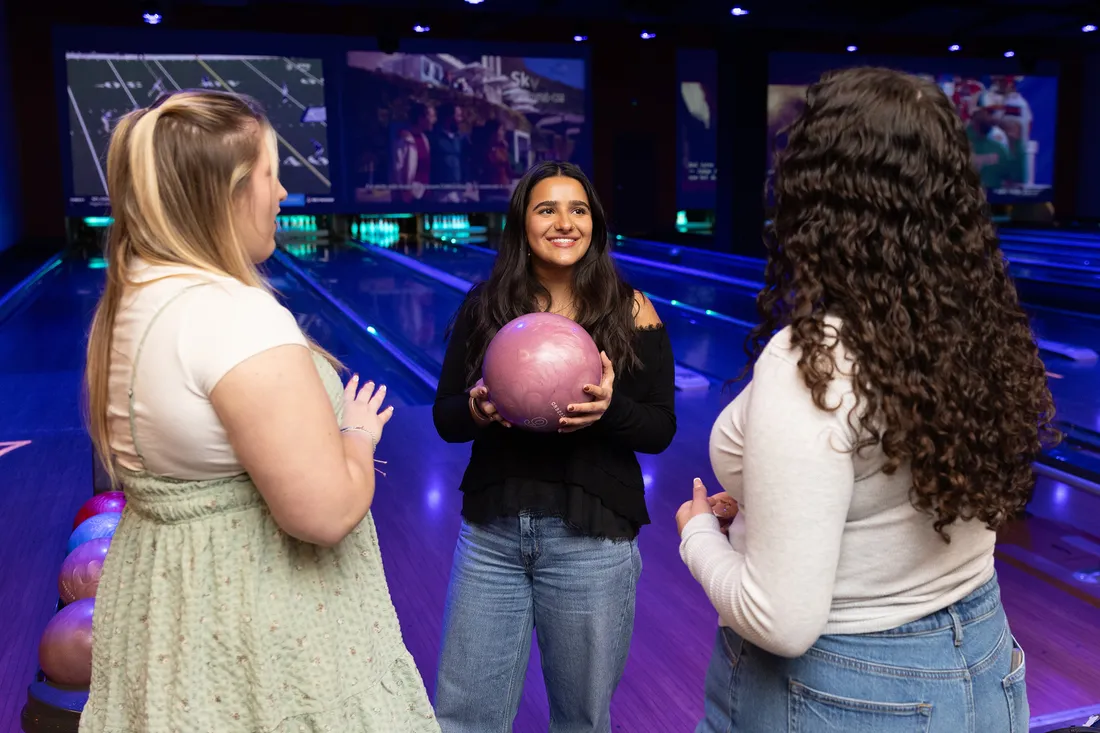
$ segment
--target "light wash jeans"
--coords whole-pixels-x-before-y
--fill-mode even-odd
[[[806,654],[796,659],[779,658],[746,642],[730,629],[720,627],[706,680],[705,716],[695,733],[1025,733],[1030,725],[1023,652],[1013,638],[1001,603],[998,583],[995,577],[961,601],[911,623],[880,633],[822,636]]]
[[[523,515],[481,526],[463,523],[455,552],[444,617],[443,640],[434,705],[442,733],[510,733],[518,709],[529,660],[532,629],[536,630],[550,710],[551,733],[607,733],[611,730],[609,702],[623,674],[633,630],[637,582],[642,568],[636,541],[608,541],[588,537],[568,527],[560,518]]]

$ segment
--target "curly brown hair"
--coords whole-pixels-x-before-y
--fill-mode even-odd
[[[745,344],[752,364],[774,331],[790,325],[792,345],[801,350],[799,369],[817,407],[826,411],[825,394],[836,368],[826,314],[840,318],[839,341],[856,363],[853,383],[858,408],[849,415],[849,424],[864,426],[858,449],[881,443],[889,475],[908,462],[912,476],[912,506],[934,517],[934,529],[948,542],[947,525],[976,517],[994,531],[1025,508],[1034,484],[1031,463],[1045,446],[1060,439],[1052,424],[1054,405],[1036,343],[999,247],[964,126],[949,100],[936,85],[890,69],[857,68],[827,74],[808,89],[806,111],[790,126],[787,147],[778,153],[773,183],[777,211],[764,236],[769,253],[764,287],[756,301],[762,320]]]

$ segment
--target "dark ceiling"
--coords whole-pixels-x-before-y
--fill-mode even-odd
[[[777,30],[786,29],[838,33],[843,32],[953,36],[986,36],[1066,38],[1081,37],[1084,24],[1100,24],[1100,4],[1059,0],[957,0],[953,2],[917,2],[910,0],[484,0],[473,5],[461,0],[309,0],[298,5],[356,6],[376,9],[387,8],[404,13],[422,11],[429,23],[433,14],[465,12],[491,16],[500,15],[521,16],[547,24],[571,25],[583,20],[622,21],[630,23],[699,24],[726,24]],[[286,0],[174,0],[216,6],[246,6],[287,5]],[[739,3],[749,14],[734,18],[730,10]]]
[[[200,28],[376,36],[394,48],[401,37],[413,37],[414,24],[431,25],[432,37],[529,42],[561,42],[583,34],[595,42],[652,31],[662,40],[677,46],[724,46],[733,49],[835,51],[854,43],[863,54],[941,55],[950,44],[961,44],[964,56],[993,57],[1014,49],[1019,59],[1076,58],[1082,53],[1100,52],[1100,31],[1083,33],[1085,25],[1100,25],[1100,2],[1065,0],[933,0],[925,3],[912,0],[482,0],[474,4],[463,0],[53,0],[48,5],[6,2],[12,29],[17,33],[25,18],[71,25],[140,25],[143,10],[162,11],[165,28]],[[740,5],[748,14],[731,15],[733,5]]]

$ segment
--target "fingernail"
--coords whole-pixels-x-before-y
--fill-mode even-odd
[[[696,477],[694,480],[694,484],[698,484],[697,485],[702,483],[700,478]]]
[[[573,412],[574,410],[574,406],[571,405],[567,407],[567,411],[569,412]]]
[[[566,420],[563,418],[559,420],[559,424],[562,425],[566,425]]]
[[[354,374],[351,381],[356,382],[359,380],[359,376],[358,374]]]
[[[379,387],[379,391],[384,391],[388,388],[384,384]]]

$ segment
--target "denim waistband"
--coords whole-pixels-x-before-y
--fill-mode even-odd
[[[921,618],[892,629],[866,634],[866,636],[899,636],[929,633],[952,629],[985,619],[1001,608],[1001,600],[997,576],[995,572],[990,579],[961,599],[938,611],[929,614]]]

